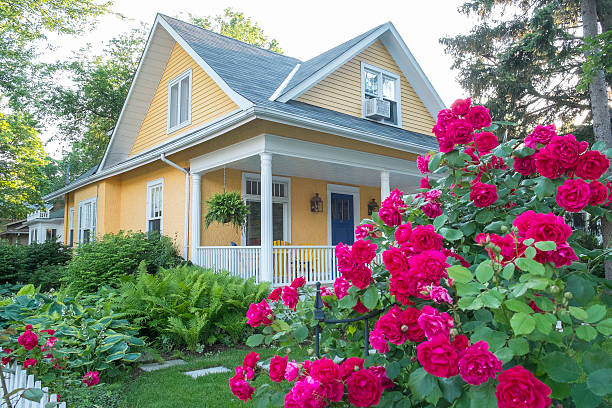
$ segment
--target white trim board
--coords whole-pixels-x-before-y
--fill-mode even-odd
[[[102,160],[96,173],[100,173],[105,169],[108,159],[112,159],[112,165],[116,164],[126,159],[157,88],[156,84],[160,81],[175,44],[179,44],[188,54],[215,82],[231,100],[243,110],[253,107],[253,103],[232,89],[188,44],[168,23],[161,14],[157,14],[148,38],[146,45],[135,74],[121,112]],[[123,134],[123,145],[117,146]],[[137,105],[137,109],[133,109],[131,105]],[[157,61],[149,61],[152,57]],[[129,116],[129,123],[125,123]],[[119,152],[115,152],[118,148]]]
[[[203,173],[218,169],[228,164],[265,152],[273,154],[306,159],[380,171],[388,171],[394,173],[420,177],[422,176],[417,167],[416,162],[370,153],[332,146],[298,140],[270,134],[262,134],[254,137],[206,154],[190,160],[191,173]]]
[[[358,226],[361,220],[360,215],[360,188],[351,186],[332,184],[327,184],[327,215],[328,245],[332,245],[332,233],[331,210],[331,194],[334,193],[353,195],[353,211],[354,227]]]
[[[377,40],[380,39],[402,71],[402,72],[426,107],[431,115],[435,120],[439,111],[445,108],[444,103],[423,71],[392,23],[388,22],[327,65],[290,89],[285,90],[276,100],[284,102],[297,98],[361,52]]]

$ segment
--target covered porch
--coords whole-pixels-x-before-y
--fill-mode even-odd
[[[360,150],[347,148],[267,134],[262,134],[191,160],[191,259],[195,264],[219,271],[225,270],[244,278],[254,277],[259,281],[269,281],[275,286],[288,284],[298,276],[304,276],[309,283],[319,282],[330,283],[338,276],[334,248],[338,242],[352,244],[355,226],[364,218],[368,218],[368,204],[380,204],[393,188],[399,188],[407,192],[413,191],[418,187],[420,175],[409,152],[404,159]],[[240,191],[251,212],[246,227],[240,231],[218,226],[204,230],[202,221],[208,209],[204,203],[213,193],[221,192],[224,188],[228,191]],[[312,208],[312,203],[319,197],[319,208]]]

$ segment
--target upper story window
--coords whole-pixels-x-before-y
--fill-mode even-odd
[[[149,232],[153,231],[162,232],[163,206],[163,179],[159,179],[147,183],[146,224],[146,231]]]
[[[400,79],[399,75],[392,73],[371,65],[362,62],[361,68],[362,74],[362,87],[363,93],[362,98],[363,112],[363,116],[368,119],[401,127],[401,96]]]
[[[171,81],[168,86],[168,134],[190,124],[191,120],[191,94],[192,70],[189,69]]]
[[[96,233],[97,203],[97,198],[93,197],[79,202],[78,207],[78,222],[79,226],[78,235],[78,243],[88,243],[95,239]]]

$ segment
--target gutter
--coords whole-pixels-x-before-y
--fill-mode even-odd
[[[410,142],[402,141],[368,132],[361,131],[297,115],[284,112],[275,109],[256,106],[231,116],[219,122],[214,123],[207,127],[193,132],[185,137],[162,146],[152,151],[117,164],[107,169],[101,170],[93,175],[74,184],[66,186],[42,198],[46,201],[53,199],[91,183],[132,169],[156,161],[161,153],[172,154],[200,143],[204,142],[251,121],[255,119],[262,119],[337,135],[356,140],[364,141],[378,145],[419,154],[427,153],[436,148],[432,138],[431,146]]]
[[[185,206],[184,211],[185,215],[184,224],[184,247],[183,251],[184,253],[183,257],[186,262],[188,259],[189,241],[188,237],[189,229],[189,177],[190,173],[188,169],[184,169],[166,158],[164,153],[160,153],[160,160],[165,163],[177,169],[185,174]]]

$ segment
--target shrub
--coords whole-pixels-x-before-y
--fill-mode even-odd
[[[605,175],[612,152],[600,143],[590,146],[571,135],[558,136],[553,125],[539,126],[524,140],[512,140],[499,144],[486,107],[470,107],[470,99],[457,101],[450,110],[441,111],[434,129],[441,152],[419,157],[416,164],[422,173],[436,176],[422,179],[420,193],[408,196],[396,189],[383,202],[378,212],[356,229],[357,241],[350,247],[340,243],[336,248],[340,278],[316,300],[328,320],[367,316],[373,329],[365,340],[362,321],[337,325],[314,320],[312,290],[295,282],[270,298],[248,308],[248,325],[265,327],[246,341],[251,346],[278,341],[281,347],[311,347],[310,336],[314,327],[321,330],[321,357],[301,364],[288,363],[286,356],[272,358],[268,377],[279,384],[267,384],[256,391],[248,382],[254,379],[256,356],[248,356],[229,382],[233,394],[244,401],[254,397],[258,406],[277,401],[288,406],[348,406],[494,408],[602,407],[612,403],[612,319],[608,310],[610,282],[593,275],[593,269],[611,257],[611,248],[586,250],[571,239],[572,229],[561,216],[566,212],[587,211],[594,219],[606,217],[611,221],[612,185]],[[348,357],[363,356],[367,341],[378,352],[363,359]],[[336,365],[334,356],[344,361]],[[382,262],[374,261],[381,254]]]
[[[175,266],[181,262],[176,250],[170,238],[154,233],[125,233],[121,232],[117,234],[108,234],[104,236],[100,240],[79,246],[73,259],[68,265],[65,276],[64,281],[70,285],[72,294],[78,291],[93,293],[105,285],[118,285],[121,277],[133,274],[144,259],[147,263],[147,268],[150,273],[156,272],[159,268]]]
[[[39,362],[31,369],[32,373],[42,378],[45,384],[59,389],[71,384],[79,384],[84,374],[90,371],[99,371],[103,379],[113,378],[125,371],[127,365],[137,361],[146,344],[137,335],[137,330],[116,309],[114,299],[117,295],[115,290],[104,288],[97,294],[74,298],[61,291],[50,294],[40,293],[30,284],[20,290],[12,301],[0,306],[0,326],[4,334],[0,339],[0,348],[12,350],[10,358],[22,363],[27,359],[34,358]],[[45,340],[51,337],[57,340],[50,346],[27,348],[18,342],[18,337],[28,331],[27,325],[33,326],[28,330],[37,336],[39,344],[43,345]]]
[[[5,283],[22,283],[26,284],[31,283],[35,285],[44,285],[45,289],[55,288],[59,286],[59,278],[61,277],[63,268],[72,256],[71,250],[60,243],[51,241],[40,244],[33,244],[25,246],[19,245],[15,246],[10,244],[6,241],[0,241],[0,282]],[[51,276],[44,276],[50,271]]]
[[[136,277],[124,281],[120,289],[122,311],[141,327],[141,333],[151,339],[166,345],[185,346],[191,351],[195,351],[200,343],[211,344],[225,340],[233,344],[245,334],[245,314],[250,303],[259,301],[267,294],[268,284],[255,284],[253,280],[247,280],[224,273],[217,273],[194,266],[184,266],[168,269],[161,269],[154,275],[147,273],[143,262]]]

